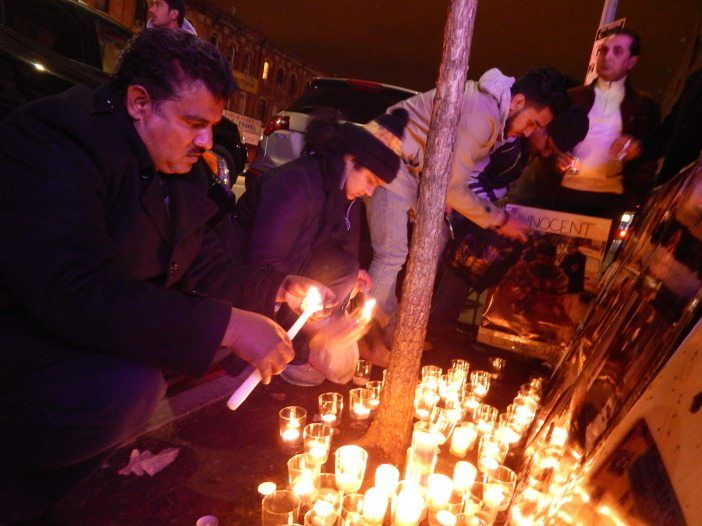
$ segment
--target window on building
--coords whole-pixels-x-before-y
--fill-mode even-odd
[[[236,112],[243,115],[247,115],[246,114],[247,92],[240,91],[237,95]]]
[[[258,105],[258,107],[257,118],[264,122],[266,122],[267,118],[267,100],[263,98],[259,98]]]
[[[248,75],[250,74],[251,64],[251,57],[250,53],[247,52],[243,54],[242,61],[242,69],[241,67],[242,72],[243,72]]]
[[[290,78],[289,87],[289,93],[290,95],[294,95],[296,93],[297,89],[297,76],[293,73]]]
[[[262,72],[261,77],[264,80],[268,80],[269,74],[270,69],[271,65],[270,61],[266,60],[265,60],[263,64]]]
[[[278,69],[276,73],[276,85],[281,88],[284,84],[285,80],[285,72],[283,68],[278,68]]]

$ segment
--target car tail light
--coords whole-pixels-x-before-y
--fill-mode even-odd
[[[266,124],[263,133],[264,136],[267,136],[278,130],[289,130],[289,116],[272,116]]]

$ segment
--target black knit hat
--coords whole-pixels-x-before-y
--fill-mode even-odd
[[[572,106],[563,113],[553,118],[547,127],[547,132],[558,148],[563,152],[571,151],[576,145],[584,139],[588,131],[589,125],[589,119],[585,111],[575,106]]]
[[[401,160],[401,140],[408,121],[408,114],[406,110],[399,108],[387,114],[382,115],[366,125],[360,126],[349,123],[343,123],[342,130],[347,152],[352,155],[365,167],[386,183],[390,183],[396,176]]]

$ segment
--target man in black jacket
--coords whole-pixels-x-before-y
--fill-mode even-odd
[[[228,63],[213,46],[185,32],[150,28],[136,37],[125,51],[113,79],[95,92],[80,85],[58,96],[33,102],[8,117],[0,127],[0,518],[19,520],[52,503],[99,464],[109,449],[143,427],[165,389],[162,370],[201,376],[214,361],[229,354],[258,368],[266,384],[294,355],[284,329],[272,320],[276,302],[286,301],[295,311],[311,281],[274,272],[268,267],[245,269],[234,261],[205,224],[218,208],[206,197],[207,179],[201,169],[200,155],[212,145],[212,127],[221,117],[224,104],[235,88]],[[332,292],[320,286],[330,307],[335,300]]]

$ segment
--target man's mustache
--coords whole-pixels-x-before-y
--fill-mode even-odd
[[[189,157],[191,155],[195,156],[200,156],[205,153],[206,149],[198,147],[197,148],[191,149],[188,153]]]

